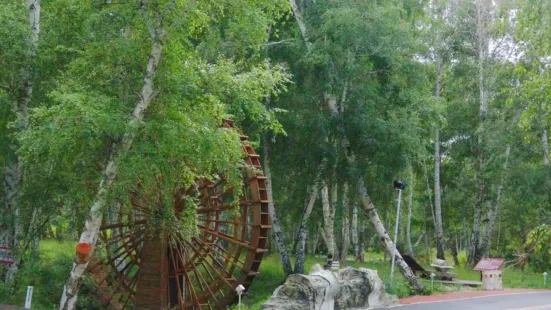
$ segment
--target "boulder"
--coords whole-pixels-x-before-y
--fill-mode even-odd
[[[284,285],[277,288],[270,299],[260,309],[267,310],[330,310],[363,309],[394,305],[398,303],[397,297],[387,294],[383,283],[378,276],[377,271],[363,268],[357,269],[349,267],[333,272],[324,269],[319,265],[314,265],[308,275],[295,274],[288,277]]]

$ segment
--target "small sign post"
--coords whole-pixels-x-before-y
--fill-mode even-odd
[[[26,297],[25,304],[25,309],[31,309],[32,298],[33,290],[33,286],[28,286]]]
[[[544,279],[544,288],[546,286],[548,273],[546,272],[543,273]]]
[[[502,274],[501,269],[505,263],[505,259],[501,258],[482,258],[473,269],[473,270],[481,272],[481,279],[483,286],[484,290],[502,290]]]

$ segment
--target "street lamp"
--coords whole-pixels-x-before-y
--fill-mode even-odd
[[[397,245],[396,244],[398,236],[398,232],[400,219],[400,209],[402,197],[402,194],[405,189],[407,185],[405,181],[399,180],[394,180],[393,185],[394,188],[398,190],[399,194],[397,206],[395,229],[394,240],[392,252],[392,259],[390,279],[390,286],[393,287],[394,270],[396,250]]]

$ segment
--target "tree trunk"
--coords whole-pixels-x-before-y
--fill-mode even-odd
[[[348,188],[348,184],[345,182],[343,185],[343,193],[342,202],[343,206],[342,225],[343,242],[342,247],[340,258],[342,262],[346,261],[350,244],[350,232],[349,209]]]
[[[299,230],[297,243],[296,258],[294,274],[303,274],[304,272],[305,251],[306,247],[306,240],[308,229],[308,221],[314,205],[317,199],[318,193],[318,185],[316,181],[312,187],[310,192],[308,201],[305,208]],[[315,241],[317,243],[317,237]],[[315,252],[315,249],[312,251]]]
[[[435,148],[434,161],[434,177],[435,211],[435,215],[436,227],[435,225],[437,244],[437,258],[443,260],[445,259],[444,248],[444,243],[445,243],[443,230],[442,219],[441,199],[440,176],[440,166],[441,162],[440,149],[439,130],[437,127],[435,130],[435,140],[434,144]]]
[[[436,227],[436,219],[434,211],[433,203],[432,199],[431,188],[429,183],[429,179],[427,169],[426,164],[423,164],[425,178],[427,191],[427,195],[429,196],[430,209],[432,218],[433,226]]]
[[[484,70],[487,51],[487,37],[485,28],[486,24],[485,3],[482,2],[485,0],[476,0],[476,31],[478,62],[479,96],[480,105],[479,112],[480,124],[478,132],[478,144],[476,148],[475,161],[475,170],[477,174],[476,198],[473,222],[473,229],[468,260],[469,264],[474,264],[479,261],[482,255],[481,247],[481,217],[485,196],[486,186],[483,179],[483,149],[486,117],[488,109],[487,95],[485,89],[485,79]]]
[[[437,258],[445,260],[444,243],[444,237],[442,221],[441,195],[440,178],[441,157],[440,150],[440,134],[438,126],[435,128],[434,147],[434,210],[431,206],[436,235]],[[439,56],[436,61],[437,65],[436,79],[435,86],[435,97],[440,98],[442,83],[443,67],[442,60]],[[427,181],[428,183],[428,176]],[[431,203],[432,205],[432,198]]]
[[[334,228],[333,213],[330,203],[329,198],[329,191],[327,183],[324,180],[322,183],[321,194],[323,210],[324,221],[324,225],[323,229],[325,237],[326,246],[328,250],[327,253],[327,259],[328,263],[332,261],[335,254]]]
[[[307,48],[308,52],[312,51],[311,50],[311,43],[303,16],[301,11],[298,7],[296,3],[296,0],[289,0],[289,2],[298,25]]]
[[[472,265],[479,261],[481,257],[480,255],[481,227],[481,218],[483,199],[483,189],[478,189],[477,191],[473,222],[472,234],[470,242],[469,247],[468,263]],[[483,187],[484,185],[482,181],[480,181],[480,176],[476,176],[477,181],[476,183],[478,187]]]
[[[450,247],[452,251],[452,255],[454,262],[454,263],[456,267],[459,266],[458,254],[457,247],[457,235],[452,242],[454,242],[455,240],[456,245],[453,245]]]
[[[408,197],[408,213],[407,217],[406,238],[406,242],[408,250],[408,254],[412,257],[414,257],[413,247],[411,241],[411,224],[412,214],[413,202],[414,182],[413,169],[414,168],[410,167],[410,185]]]
[[[544,129],[542,133],[542,146],[543,156],[544,166],[549,167],[550,165],[549,155],[549,151],[548,134],[547,129]]]
[[[363,263],[365,260],[365,254],[364,256],[365,248],[365,242],[366,238],[365,233],[365,225],[364,221],[360,215],[359,222],[359,243],[358,258],[359,262]]]
[[[355,201],[353,205],[352,216],[352,228],[351,226],[352,232],[352,243],[354,250],[354,256],[356,261],[360,260],[359,259],[359,250],[358,229],[358,207],[356,202]]]
[[[422,242],[423,238],[425,235],[426,231],[422,231],[417,240],[413,246],[414,248],[418,247],[421,242]]]
[[[316,233],[314,234],[314,238],[312,238],[312,252],[311,254],[315,256],[317,252],[317,248],[319,241],[319,235],[320,234]]]
[[[22,131],[26,130],[29,122],[28,109],[32,98],[33,88],[33,64],[36,56],[40,31],[41,4],[40,0],[27,0],[28,22],[32,32],[28,42],[30,54],[29,65],[22,69],[21,76],[21,95],[18,99],[13,110],[18,114],[18,126],[17,130]],[[10,241],[12,248],[12,253],[15,258],[13,264],[11,264],[6,275],[6,281],[12,282],[18,270],[21,259],[21,255],[19,247],[19,239],[21,236],[21,230],[20,211],[17,205],[20,193],[20,188],[23,181],[22,159],[17,155],[15,158],[8,162],[5,172],[4,180],[5,202],[6,211],[14,213],[13,222],[13,236]],[[9,147],[15,152],[17,148],[16,144]]]
[[[273,202],[272,182],[269,152],[270,152],[268,142],[266,136],[264,136],[263,147],[264,155],[263,153],[264,163],[263,167],[264,169],[264,174],[266,178],[266,190],[268,198],[268,206],[269,214],[271,221],[272,229],[272,233],[277,246],[278,251],[280,254],[283,270],[286,277],[293,273],[291,262],[284,243],[284,238],[279,220],[275,211],[274,200]]]
[[[36,208],[33,211],[26,239],[28,239],[27,242],[31,241],[31,252],[34,259],[37,259],[39,256],[40,243],[42,231],[39,226],[40,209]]]
[[[333,255],[332,260],[339,260],[340,253],[339,250],[337,243],[336,233],[334,228],[335,224],[335,216],[338,203],[338,185],[336,181],[336,176],[333,181],[333,184],[331,188],[330,202],[331,210],[331,217],[330,222],[332,226],[331,231],[332,231],[333,247]],[[336,173],[336,169],[334,169],[334,173]]]
[[[129,126],[132,130],[124,134],[120,142],[114,143],[110,153],[108,161],[103,171],[101,180],[94,199],[79,242],[92,245],[92,254],[95,249],[96,244],[102,219],[102,211],[106,203],[107,196],[117,175],[118,161],[130,148],[135,137],[134,128],[138,127],[140,122],[143,118],[145,112],[154,96],[154,79],[156,75],[163,50],[166,33],[163,29],[156,29],[152,30],[152,41],[151,51],[148,59],[147,70],[143,79],[143,83],[139,98],[134,110],[132,116]],[[60,303],[59,310],[70,310],[75,309],[79,288],[81,283],[81,279],[89,263],[77,264],[75,258],[70,276],[65,284],[63,293]]]
[[[507,172],[507,166],[511,148],[509,144],[506,149],[505,156],[505,161],[501,178],[501,182],[498,187],[497,192],[497,197],[495,203],[489,204],[488,217],[488,221],[482,242],[481,248],[483,257],[489,257],[491,250],[491,237],[494,229],[496,218],[498,214],[505,176]]]
[[[359,179],[357,186],[357,189],[362,201],[364,208],[372,223],[381,241],[383,242],[388,253],[392,255],[394,248],[394,244],[390,238],[380,219],[376,208],[368,194],[364,184],[363,179]],[[403,259],[400,253],[396,249],[395,257],[395,261],[404,277],[415,291],[420,292],[424,292],[425,289],[423,285],[417,278],[411,269]]]

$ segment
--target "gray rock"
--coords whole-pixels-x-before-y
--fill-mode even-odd
[[[387,294],[383,283],[378,276],[377,271],[363,268],[357,269],[349,267],[335,272],[325,270],[319,265],[314,265],[310,271],[310,275],[303,275],[295,274],[288,277],[286,283],[275,290],[271,298],[260,309],[267,310],[331,310],[364,309],[398,304],[398,297]]]

